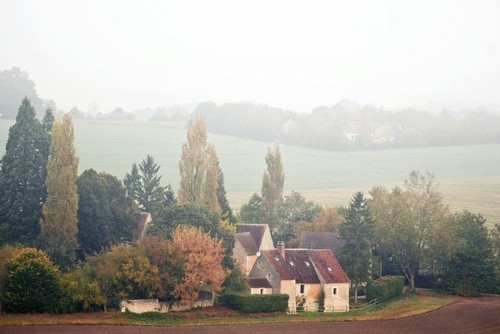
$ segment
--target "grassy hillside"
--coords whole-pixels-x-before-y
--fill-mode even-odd
[[[468,146],[383,150],[377,151],[334,152],[283,145],[283,160],[286,177],[285,192],[299,191],[309,200],[328,205],[346,205],[354,192],[359,191],[367,192],[372,186],[379,185],[390,187],[401,185],[411,170],[434,172],[439,185],[438,190],[443,194],[445,202],[455,211],[466,209],[484,214],[490,224],[500,221],[500,213],[497,208],[500,201],[500,145],[477,145]],[[186,131],[181,123],[155,122],[111,122],[83,120],[74,120],[76,153],[80,158],[79,173],[89,168],[110,173],[122,179],[131,168],[132,162],[139,162],[150,153],[161,166],[162,185],[171,184],[174,189],[178,189],[179,179],[178,163],[180,158],[182,144],[186,139]],[[255,192],[260,192],[262,174],[265,168],[264,158],[268,147],[273,144],[226,136],[209,134],[209,140],[215,145],[225,177],[226,188],[231,205],[237,209]],[[14,121],[0,120],[0,154],[4,155],[8,129]]]

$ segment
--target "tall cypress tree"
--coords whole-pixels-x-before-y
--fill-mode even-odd
[[[51,134],[52,140],[48,162],[46,183],[47,193],[47,199],[43,206],[42,212],[43,216],[40,220],[41,231],[38,240],[39,246],[47,253],[54,263],[66,269],[76,260],[77,240],[77,220],[78,198],[76,187],[77,172],[79,159],[75,156],[74,139],[74,131],[70,114],[65,114],[62,119],[54,123]]]
[[[39,231],[39,221],[42,209],[42,204],[45,200],[46,196],[45,182],[47,158],[50,145],[50,137],[40,121],[36,117],[36,113],[28,98],[24,98],[18,112],[15,124],[10,128],[8,140],[6,146],[6,152],[0,163],[0,245],[19,242],[31,246],[37,238]]]

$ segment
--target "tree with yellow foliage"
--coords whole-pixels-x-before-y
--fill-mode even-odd
[[[42,217],[40,221],[41,232],[37,240],[39,247],[44,250],[53,262],[64,269],[72,265],[76,259],[77,241],[77,219],[78,199],[76,183],[79,158],[75,156],[74,139],[74,130],[70,114],[65,114],[62,120],[57,120],[52,127],[51,136],[51,144],[47,167],[47,174],[45,182],[47,191],[47,198],[42,208]]]
[[[178,200],[180,204],[193,203],[206,206],[213,212],[220,214],[221,211],[217,196],[218,182],[218,160],[214,146],[207,141],[206,125],[202,115],[198,115],[190,121],[187,134],[187,142],[182,145],[182,153],[179,167],[181,176],[180,187],[178,195]]]

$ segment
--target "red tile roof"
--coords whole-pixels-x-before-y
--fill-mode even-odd
[[[319,284],[320,281],[315,270],[312,262],[310,258],[307,250],[295,249],[288,249],[285,251],[286,257],[286,262],[290,263],[290,268],[296,279],[296,283],[301,284]]]
[[[330,250],[308,250],[308,253],[320,275],[322,276],[326,283],[347,283],[351,282]]]
[[[296,284],[317,284],[321,283],[318,273],[326,283],[350,283],[349,279],[330,250],[285,249],[285,260],[277,250],[268,250],[261,252],[263,254],[282,280],[291,280],[295,279]]]
[[[277,273],[282,280],[291,280],[296,279],[290,267],[289,262],[285,261],[281,255],[277,250],[262,250],[262,255],[266,257],[268,261]]]

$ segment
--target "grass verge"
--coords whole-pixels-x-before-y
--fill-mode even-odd
[[[141,314],[113,312],[66,314],[0,314],[0,325],[26,325],[69,324],[73,325],[86,324],[97,325],[101,324],[112,325],[145,325],[176,326],[199,325],[212,325],[246,323],[279,322],[299,322],[384,320],[407,317],[428,312],[459,300],[455,297],[432,296],[415,294],[408,294],[386,303],[377,305],[360,310],[354,310],[344,313],[333,313],[303,312],[290,316],[285,313],[241,314],[227,309],[214,307],[174,313],[161,313],[149,312]]]

